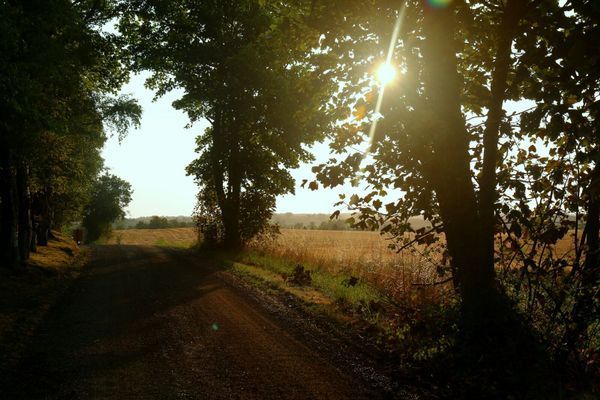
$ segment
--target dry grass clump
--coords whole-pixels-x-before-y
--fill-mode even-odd
[[[390,242],[376,232],[351,231],[302,230],[282,229],[280,235],[271,241],[263,241],[252,244],[253,249],[266,255],[281,258],[291,262],[304,264],[337,275],[351,275],[371,284],[393,298],[400,299],[409,294],[413,297],[427,299],[427,301],[437,300],[447,292],[447,287],[427,285],[441,280],[438,275],[436,265],[431,259],[434,255],[427,255],[425,248],[408,250],[397,253],[389,248]]]
[[[139,229],[117,230],[113,231],[111,237],[105,242],[109,244],[140,245],[146,245],[153,246],[155,245],[173,247],[191,247],[197,240],[197,231],[191,227],[185,228],[151,229]]]

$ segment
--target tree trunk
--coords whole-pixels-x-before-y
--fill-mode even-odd
[[[233,152],[236,146],[232,145],[231,140],[227,141],[226,136],[230,127],[226,123],[223,111],[218,109],[213,123],[211,158],[213,182],[218,205],[221,213],[221,221],[224,229],[222,245],[226,248],[231,249],[237,249],[241,247],[242,243],[240,231],[240,199],[241,179],[239,173],[235,172],[240,168],[231,159],[227,167],[227,173],[228,177],[227,186],[227,192],[225,189],[225,170],[222,162],[227,151]]]
[[[31,229],[32,235],[31,233],[30,248],[30,252],[34,252],[33,253],[37,252],[37,243],[38,225],[39,225],[33,214],[32,210],[31,217],[31,223],[32,231]]]
[[[40,212],[39,221],[37,229],[37,244],[40,246],[47,246],[48,244],[50,228],[50,210],[48,189],[46,187],[42,192],[39,200],[40,202]]]
[[[585,260],[580,275],[579,289],[575,298],[575,302],[571,314],[571,323],[567,325],[567,330],[565,334],[565,345],[563,351],[558,357],[561,364],[566,364],[570,355],[576,354],[577,346],[587,339],[587,329],[595,317],[594,302],[595,296],[594,291],[600,280],[600,165],[597,161],[592,174],[592,179],[587,192],[588,197],[587,216],[584,232],[586,245]]]
[[[239,199],[237,202],[233,199],[229,199],[228,203],[227,212],[225,213],[224,224],[224,239],[223,244],[226,249],[235,250],[242,248],[242,241],[240,232],[239,209]]]
[[[582,280],[582,285],[591,290],[600,278],[600,163],[597,161],[592,174],[592,181],[588,193],[588,209],[586,227],[587,250]],[[592,299],[592,296],[587,296],[588,301]]]
[[[231,184],[234,186],[228,196],[226,212],[224,219],[224,226],[225,230],[224,241],[224,245],[227,249],[236,250],[241,248],[243,244],[242,241],[240,226],[240,195],[241,183],[237,180]]]
[[[468,341],[478,341],[487,334],[490,326],[494,325],[499,297],[495,282],[495,272],[492,258],[485,252],[490,250],[483,246],[481,225],[476,194],[471,177],[469,149],[469,138],[461,108],[460,94],[461,84],[458,73],[454,39],[455,26],[453,5],[443,8],[433,8],[424,6],[424,26],[426,39],[423,56],[425,87],[429,110],[435,110],[435,119],[431,121],[428,134],[433,152],[432,160],[427,160],[429,177],[438,199],[449,251],[456,274],[456,279],[462,300],[462,320],[465,333]]]
[[[480,182],[480,194],[479,198],[483,245],[485,249],[485,254],[488,259],[485,264],[494,263],[494,245],[496,218],[495,211],[497,177],[496,172],[498,160],[498,147],[499,133],[503,112],[503,103],[506,97],[507,80],[511,59],[512,44],[519,22],[523,0],[508,0],[505,5],[504,12],[497,34],[497,45],[494,63],[494,70],[492,74],[491,95],[483,138],[484,154],[482,172]]]
[[[1,223],[0,228],[0,260],[3,267],[15,268],[18,264],[18,226],[16,186],[16,178],[11,156],[10,151],[4,151],[0,160],[0,219]]]
[[[225,237],[224,244],[226,248],[234,250],[240,249],[243,244],[240,227],[241,195],[242,167],[239,157],[240,147],[238,134],[235,131],[230,133],[229,149],[228,182],[228,214],[225,226]]]
[[[22,264],[25,264],[29,258],[32,234],[31,217],[31,197],[30,199],[28,168],[24,163],[20,162],[17,168],[17,181],[18,203],[18,237],[19,259]]]

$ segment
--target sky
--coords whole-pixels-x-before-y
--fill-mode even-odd
[[[156,215],[167,216],[190,216],[194,210],[197,187],[192,177],[186,176],[185,167],[198,156],[195,152],[195,137],[206,128],[208,122],[197,123],[190,128],[186,128],[188,121],[186,114],[172,108],[171,103],[180,97],[183,92],[176,90],[154,101],[154,92],[144,87],[145,74],[133,76],[129,83],[122,89],[122,93],[129,94],[138,99],[143,108],[143,115],[140,128],[131,131],[120,144],[114,135],[106,143],[102,153],[106,165],[112,173],[129,182],[132,186],[133,192],[132,201],[127,210],[128,217],[133,218]],[[296,193],[277,197],[276,213],[331,213],[338,208],[333,206],[339,199],[339,194],[365,193],[365,188],[353,188],[349,184],[333,189],[320,189],[316,192],[300,186],[303,179],[313,180],[312,165],[325,162],[330,156],[328,146],[319,142],[311,148],[316,160],[310,164],[303,164],[297,169],[290,171],[296,182]],[[531,102],[506,102],[505,108],[509,113],[521,111],[530,107]],[[398,193],[390,193],[383,201],[394,201],[393,196]]]
[[[143,108],[143,115],[140,129],[130,131],[128,135],[120,144],[115,136],[109,138],[103,149],[102,155],[110,172],[129,182],[132,186],[133,192],[132,201],[127,210],[128,217],[132,218],[155,215],[170,216],[190,216],[194,210],[197,187],[192,177],[186,176],[185,167],[196,158],[195,147],[195,137],[205,129],[207,123],[198,123],[188,129],[184,128],[189,121],[184,113],[174,109],[170,104],[183,93],[176,90],[153,102],[154,92],[144,87],[145,75],[135,75],[121,91],[136,97]],[[278,197],[276,212],[313,213],[332,213],[335,209],[332,205],[338,201],[340,193],[354,193],[354,189],[348,186],[332,190],[328,189],[313,191],[299,187],[303,179],[313,179],[310,165],[304,164],[291,172],[296,181],[296,193]],[[324,161],[329,157],[328,146],[324,144],[318,144],[312,148],[318,163]]]

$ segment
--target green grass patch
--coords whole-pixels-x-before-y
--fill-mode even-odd
[[[352,286],[348,285],[349,275],[333,275],[308,264],[303,264],[304,268],[311,271],[312,282],[311,286],[330,298],[335,302],[344,304],[354,307],[364,307],[374,303],[383,303],[387,302],[386,298],[378,291],[371,286],[361,281]],[[237,262],[251,266],[261,268],[279,276],[292,274],[296,264],[291,262],[266,255],[259,254],[254,252],[245,252],[236,257]],[[253,268],[253,273],[258,274],[257,268]]]
[[[282,290],[292,294],[309,305],[324,306],[329,306],[334,302],[331,298],[312,286],[301,286],[287,285],[284,280],[281,274],[256,266],[249,265],[235,262],[232,266],[233,271],[242,276],[253,284],[269,292],[273,291]]]

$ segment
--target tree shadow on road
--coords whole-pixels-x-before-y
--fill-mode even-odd
[[[169,312],[195,300],[218,288],[210,279],[217,270],[213,267],[198,264],[188,251],[172,249],[160,249],[153,246],[92,246],[93,260],[75,284],[48,314],[38,330],[19,368],[7,380],[3,394],[3,398],[67,398],[96,397],[104,391],[115,391],[110,386],[118,382],[130,382],[129,388],[119,388],[117,392],[126,393],[133,388],[145,387],[150,395],[159,391],[176,393],[176,385],[164,370],[166,347],[173,333],[169,326]],[[84,393],[84,387],[96,387],[97,393]],[[211,330],[211,326],[198,326],[199,331]]]

